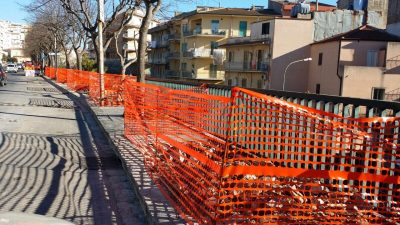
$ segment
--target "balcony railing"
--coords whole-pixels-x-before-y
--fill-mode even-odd
[[[168,41],[180,40],[180,35],[176,34],[172,34],[168,35]]]
[[[261,62],[259,63],[255,62],[251,63],[237,62],[225,62],[224,65],[226,71],[257,71],[264,72],[268,71],[268,63],[266,62]]]
[[[207,36],[207,35],[212,36],[224,36],[226,35],[226,31],[213,31],[207,32],[197,29],[190,31],[184,31],[183,34],[185,37],[190,36],[202,35]]]
[[[187,71],[182,71],[182,77],[185,78],[193,78],[193,76],[191,72]]]
[[[166,64],[166,60],[163,56],[163,58],[149,58],[148,60],[150,64]]]
[[[179,59],[180,57],[180,53],[178,52],[171,52],[167,54],[167,59]]]
[[[179,72],[177,71],[167,70],[165,73],[165,77],[168,78],[178,78],[179,76]]]
[[[239,37],[229,38],[226,43],[227,44],[242,44],[256,42],[261,42],[261,41],[265,42],[269,44],[270,43],[270,39],[269,35],[262,35],[264,36],[253,37],[255,36],[243,37]]]
[[[197,49],[192,49],[188,51],[183,53],[184,58],[185,57],[192,58],[207,58],[211,57],[211,49],[201,49],[195,48]]]
[[[168,42],[163,40],[164,41],[151,41],[150,47],[153,48],[164,48],[168,46]]]

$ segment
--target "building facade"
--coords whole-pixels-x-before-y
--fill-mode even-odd
[[[25,38],[30,26],[27,25],[12,23],[8,21],[0,21],[0,50],[8,55],[6,56],[15,57],[20,62],[26,61],[31,59],[25,55],[23,50],[25,45]]]
[[[166,78],[171,76],[176,78],[209,82],[219,82],[223,80],[225,75],[224,62],[226,55],[225,49],[219,47],[225,44],[228,38],[237,37],[246,37],[250,35],[250,26],[253,22],[260,21],[275,17],[277,14],[265,9],[261,7],[253,7],[249,9],[237,8],[197,7],[196,10],[175,16],[169,23],[162,25],[165,27],[155,28],[150,31],[152,35],[152,41],[155,45],[152,49],[151,67],[154,72],[154,76]]]
[[[337,95],[347,97],[387,100],[397,100],[392,98],[400,89],[400,37],[394,36],[383,30],[367,26],[364,26],[346,33],[338,35],[328,39],[317,42],[311,45],[311,57],[314,59],[310,66],[310,73],[308,81],[308,91],[313,93],[331,95]]]
[[[113,38],[111,42],[105,53],[106,64],[111,72],[115,73],[119,73],[121,65],[119,56],[118,52],[123,56],[125,60],[132,60],[137,58],[138,45],[139,35],[139,30],[144,16],[144,12],[140,10],[135,10],[133,14],[132,18],[124,27],[117,39],[117,43]],[[111,25],[106,32],[107,37],[111,39],[115,31],[119,28],[122,18],[122,14],[120,14],[112,25]],[[157,20],[153,20],[150,24],[150,28],[157,26],[160,22]],[[148,43],[151,39],[151,35],[148,35]]]

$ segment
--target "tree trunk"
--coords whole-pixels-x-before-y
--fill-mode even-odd
[[[147,41],[148,31],[150,23],[154,16],[153,12],[154,8],[155,8],[153,4],[146,1],[146,13],[144,17],[139,31],[139,35],[138,52],[139,52],[138,56],[139,66],[139,73],[137,77],[137,81],[143,83],[145,83],[146,57],[147,49]]]
[[[82,70],[82,58],[81,53],[80,53],[78,48],[74,48],[74,51],[76,55],[76,62],[77,68],[78,70]]]

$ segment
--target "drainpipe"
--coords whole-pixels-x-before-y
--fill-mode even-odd
[[[337,65],[337,74],[336,74],[340,82],[339,89],[339,96],[342,96],[343,81],[343,77],[339,74],[340,58],[341,52],[341,47],[342,43],[340,39],[339,42],[338,54]]]

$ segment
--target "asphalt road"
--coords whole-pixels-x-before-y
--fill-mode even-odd
[[[103,134],[88,111],[78,103],[71,100],[68,95],[42,78],[25,77],[23,73],[9,74],[8,85],[0,88],[0,212],[23,212],[44,215],[64,219],[78,225],[102,224],[100,225],[118,224],[135,225],[145,224],[144,216],[120,163],[106,142]]]

